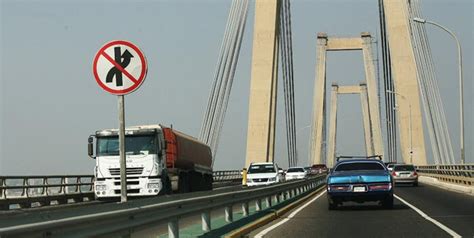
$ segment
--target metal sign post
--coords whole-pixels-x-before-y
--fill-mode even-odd
[[[121,187],[121,202],[127,202],[127,191],[126,170],[126,162],[125,139],[125,117],[124,106],[125,108],[124,101],[124,96],[122,95],[121,94],[118,98],[119,123],[119,143],[120,165],[120,181]]]
[[[147,70],[147,64],[145,56],[139,48],[130,42],[117,40],[108,43],[101,48],[97,53],[94,59],[93,66],[93,71],[96,81],[101,88],[110,93],[118,96],[119,126],[119,146],[121,193],[121,202],[127,202],[127,196],[126,165],[125,126],[124,95],[132,92],[141,86],[146,76]]]

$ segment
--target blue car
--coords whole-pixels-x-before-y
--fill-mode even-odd
[[[368,201],[380,201],[383,207],[388,208],[393,208],[393,190],[394,186],[392,177],[382,161],[375,159],[351,159],[353,160],[338,161],[328,176],[327,181],[328,209],[331,210],[335,209],[344,202],[351,201],[360,203]]]

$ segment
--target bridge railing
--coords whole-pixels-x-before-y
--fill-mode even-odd
[[[77,216],[65,217],[48,221],[40,221],[33,223],[7,227],[0,227],[0,235],[7,237],[26,237],[30,235],[41,236],[62,236],[66,237],[72,235],[80,237],[88,237],[113,234],[123,236],[129,236],[150,224],[157,225],[168,224],[169,237],[179,237],[179,219],[197,215],[201,215],[202,229],[205,232],[212,230],[211,215],[223,216],[211,212],[224,208],[224,216],[227,223],[234,222],[233,214],[237,212],[233,208],[237,206],[242,207],[242,213],[245,218],[250,215],[249,204],[255,204],[256,212],[263,211],[262,200],[266,205],[266,209],[274,209],[275,205],[292,202],[296,199],[309,193],[324,185],[326,176],[322,175],[313,177],[303,180],[286,182],[273,185],[228,191],[229,190],[214,191],[214,193],[198,193],[194,195],[162,202],[157,202],[153,199],[146,202],[137,200],[125,204],[110,204],[110,209],[106,211],[94,210],[90,213]]]
[[[7,210],[11,208],[29,208],[33,206],[45,206],[55,204],[64,204],[70,202],[75,202],[90,201],[94,200],[93,185],[94,179],[94,175],[50,175],[48,176],[36,175],[34,176],[0,176],[0,210]],[[222,187],[240,184],[242,178],[241,171],[237,170],[227,170],[223,171],[213,171],[214,187]]]
[[[431,165],[417,166],[417,169],[420,175],[425,176],[432,177],[445,182],[460,184],[464,185],[473,186],[474,184],[474,164],[456,164],[454,165]]]
[[[36,203],[40,206],[50,205],[55,202],[58,204],[68,203],[71,198],[74,202],[85,201],[89,201],[94,199],[93,188],[93,184],[94,176],[90,175],[58,175],[44,176],[38,175],[36,176],[0,176],[0,210],[5,210],[10,208],[10,205],[16,205],[21,208],[28,208],[32,206],[32,204]]]

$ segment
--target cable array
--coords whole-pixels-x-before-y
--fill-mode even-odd
[[[228,17],[222,43],[221,44],[219,55],[213,78],[214,78],[208,100],[207,108],[203,117],[199,139],[211,147],[213,158],[212,164],[214,164],[218,147],[218,143],[223,125],[234,78],[235,72],[239,57],[240,50],[248,12],[249,0],[233,0],[231,6]]]
[[[415,17],[421,17],[420,4],[420,0],[412,0],[409,4],[408,13],[414,50],[418,73],[418,82],[420,86],[420,93],[422,96],[422,103],[424,111],[431,143],[434,159],[436,164],[451,164],[455,163],[451,141],[450,137],[443,105],[440,94],[440,91],[437,82],[434,63],[430,46],[424,24],[420,24],[411,20]]]
[[[298,162],[296,147],[296,132],[295,113],[294,90],[293,54],[292,45],[291,13],[290,8],[290,0],[281,0],[280,17],[280,31],[279,38],[280,54],[282,59],[281,62],[283,78],[284,90],[285,113],[286,125],[287,143],[288,155],[288,163],[289,167],[297,166]]]
[[[387,40],[387,35],[385,19],[384,2],[383,0],[378,0],[379,10],[380,27],[381,35],[381,41],[383,68],[384,87],[386,122],[387,141],[388,147],[388,161],[393,162],[397,161],[397,133],[395,124],[396,120],[395,102],[395,98],[393,93],[388,93],[395,91],[393,82],[392,78],[391,65],[391,61],[389,47],[389,43]]]

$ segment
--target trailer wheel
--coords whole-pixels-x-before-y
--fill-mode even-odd
[[[204,174],[205,182],[205,190],[212,190],[213,188],[213,178],[212,174],[206,174],[205,176]]]
[[[179,175],[178,185],[178,189],[179,193],[185,193],[190,191],[189,176],[187,172],[181,172]]]

